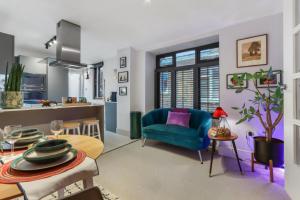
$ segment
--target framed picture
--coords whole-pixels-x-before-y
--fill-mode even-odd
[[[123,71],[125,72],[118,72],[118,83],[127,83],[128,81],[128,71]]]
[[[121,57],[120,60],[120,68],[126,68],[127,66],[127,58],[125,57]]]
[[[242,85],[238,85],[237,81],[233,79],[233,77],[235,74],[228,74],[227,75],[227,79],[226,83],[227,85],[227,89],[237,89],[244,88],[248,88],[248,81],[244,80],[244,81]],[[236,74],[237,75],[239,76],[242,75],[241,72],[240,74]]]
[[[119,87],[119,96],[127,96],[127,87]]]
[[[267,88],[269,84],[269,87],[277,87],[278,84],[282,84],[282,71],[280,70],[274,70],[272,75],[271,77],[267,77],[267,75],[264,77],[258,80],[256,80],[257,87],[260,88]]]
[[[245,67],[255,66],[266,65],[268,64],[268,34],[263,34],[265,35],[261,35],[253,37],[241,39],[237,40],[237,66],[238,68]]]

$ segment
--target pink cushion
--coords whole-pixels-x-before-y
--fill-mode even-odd
[[[169,111],[168,114],[167,125],[175,125],[182,126],[188,128],[189,128],[189,120],[190,122],[191,113],[174,112]]]
[[[172,108],[171,111],[174,112],[187,113],[188,113],[188,109],[186,108]]]

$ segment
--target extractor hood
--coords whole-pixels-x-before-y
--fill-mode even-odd
[[[50,63],[50,66],[57,67],[62,67],[66,68],[79,69],[87,67],[87,65],[80,62],[81,44],[81,27],[78,25],[72,23],[65,20],[61,20],[57,25],[57,33],[56,37],[57,41],[56,50],[56,60]]]

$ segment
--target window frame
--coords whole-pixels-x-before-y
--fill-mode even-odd
[[[100,98],[100,100],[104,99],[105,95],[104,93],[105,91],[104,92],[105,87],[105,83],[104,79],[103,70],[104,63],[103,62],[99,62],[101,63],[93,64],[93,80],[94,84],[92,85],[94,85],[93,92],[93,97],[95,100],[99,100]],[[98,95],[99,89],[97,92],[98,87],[96,86],[101,83],[97,80],[100,78],[101,78],[101,76],[99,72],[99,77],[96,75],[98,75],[97,70],[101,71],[102,69],[102,85],[103,89],[102,87],[103,93],[102,91],[102,96],[98,96],[97,93]]]
[[[155,108],[160,108],[160,72],[171,72],[171,107],[176,107],[176,71],[187,70],[193,69],[194,79],[194,109],[201,109],[200,94],[200,68],[219,65],[219,57],[215,59],[207,60],[200,60],[200,51],[202,50],[214,48],[219,48],[219,42],[210,44],[181,50],[158,55],[156,57],[155,84]],[[181,52],[189,51],[194,49],[196,54],[195,59],[195,64],[193,65],[179,66],[178,68],[176,65],[176,54]],[[173,65],[160,67],[160,59],[168,56],[172,56],[173,60]],[[219,93],[220,95],[220,88]]]

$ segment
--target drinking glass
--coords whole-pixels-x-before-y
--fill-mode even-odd
[[[4,130],[0,129],[0,150],[3,154],[3,149],[4,135]]]
[[[22,132],[21,130],[17,131],[19,130],[17,129],[21,129],[21,125],[9,125],[4,127],[4,137],[5,141],[11,145],[11,156],[14,156],[14,152],[15,144],[17,141],[18,140],[22,137]]]
[[[61,120],[55,120],[51,122],[50,127],[51,132],[56,136],[56,139],[58,139],[58,135],[62,133],[63,131],[63,121]]]

